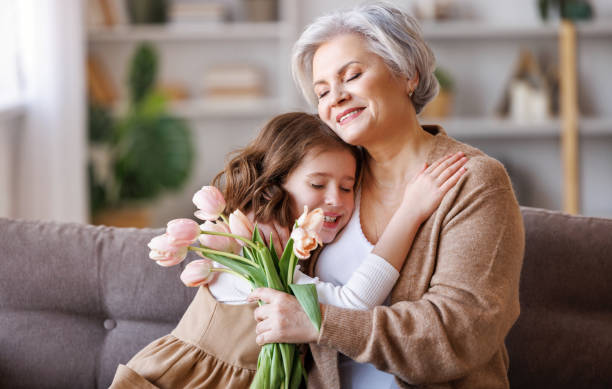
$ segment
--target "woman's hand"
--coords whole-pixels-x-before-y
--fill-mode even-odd
[[[429,166],[425,165],[422,171],[414,177],[406,186],[402,202],[402,206],[409,208],[420,213],[423,220],[427,218],[437,209],[445,194],[457,183],[459,179],[467,170],[462,166],[467,162],[468,158],[461,152],[441,158]]]
[[[256,327],[256,342],[260,345],[271,343],[309,343],[316,342],[319,334],[317,330],[308,317],[295,297],[286,293],[269,288],[257,288],[248,297],[249,301],[253,301],[260,300],[266,303],[255,310],[254,317],[258,323]]]

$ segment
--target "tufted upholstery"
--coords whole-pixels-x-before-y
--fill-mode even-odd
[[[154,339],[171,331],[180,318],[195,293],[194,289],[184,287],[178,278],[182,267],[161,268],[148,258],[147,242],[162,230],[144,229],[122,229],[50,222],[14,221],[0,218],[0,388],[106,388],[110,384],[118,363],[125,362],[138,350]]]
[[[0,388],[106,388],[110,383],[118,363],[124,363],[137,351],[152,340],[172,330],[196,291],[183,286],[178,279],[182,267],[162,268],[147,259],[146,243],[162,230],[144,229],[122,229],[50,222],[19,221],[0,219]],[[513,388],[612,388],[612,296],[612,220],[569,216],[560,213],[523,207],[526,235],[526,250],[521,283],[521,316],[506,339],[511,361],[510,378]]]

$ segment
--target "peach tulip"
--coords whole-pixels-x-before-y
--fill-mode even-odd
[[[195,242],[200,234],[200,227],[197,222],[190,219],[183,218],[181,219],[175,219],[168,222],[166,232],[168,235],[171,243],[176,246],[188,246]]]
[[[251,240],[253,234],[254,228],[253,224],[246,215],[239,210],[236,210],[230,214],[229,219],[229,227],[232,234],[240,236]],[[240,245],[244,246],[246,243],[240,240],[236,240]]]
[[[317,208],[310,212],[308,212],[308,207],[304,205],[304,210],[303,214],[299,217],[297,221],[298,227],[302,228],[308,231],[318,234],[321,230],[323,226],[324,218],[324,214],[323,209]]]
[[[170,237],[166,234],[154,237],[147,246],[151,249],[149,257],[157,262],[161,266],[167,267],[176,265],[183,261],[187,254],[188,250],[187,246],[176,246],[172,244]]]
[[[199,191],[195,193],[192,200],[198,209],[194,214],[198,218],[202,220],[209,220],[213,221],[218,219],[225,208],[226,203],[221,192],[215,186],[203,186]]]
[[[216,235],[210,235],[205,233],[198,236],[198,240],[202,245],[215,250],[233,253],[237,254],[240,250],[240,246],[237,244],[235,239],[229,237]],[[215,222],[207,221],[200,226],[201,231],[209,231],[214,232],[229,233],[231,232],[229,226],[223,222]]]
[[[304,229],[300,227],[295,227],[291,234],[291,238],[294,240],[293,249],[294,253],[297,257],[301,259],[305,259],[309,258],[310,254],[321,242],[317,234]]]
[[[319,233],[323,225],[324,217],[323,211],[319,208],[316,209],[311,212],[308,212],[308,207],[304,205],[304,211],[297,221],[297,227],[292,230],[291,237],[294,241],[293,248],[294,254],[301,259],[307,259],[312,251],[317,248],[317,246],[321,244]]]
[[[213,262],[209,259],[203,259],[201,260],[195,260],[187,264],[180,276],[181,281],[188,287],[197,287],[208,283],[212,281],[214,277],[215,273],[211,271],[213,267]]]

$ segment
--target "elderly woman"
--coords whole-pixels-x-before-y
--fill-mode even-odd
[[[420,228],[397,283],[388,298],[388,304],[366,312],[322,305],[322,327],[316,331],[294,297],[269,289],[257,289],[250,296],[269,303],[255,310],[258,343],[280,342],[309,343],[314,363],[309,372],[309,388],[369,388],[418,387],[486,389],[509,387],[507,373],[509,362],[504,340],[519,313],[518,286],[524,246],[522,219],[508,176],[501,164],[474,148],[451,139],[440,126],[420,126],[417,115],[439,90],[434,74],[435,58],[422,38],[415,20],[390,5],[372,4],[321,17],[306,29],[294,47],[293,72],[302,92],[316,107],[321,118],[345,141],[364,148],[366,161],[361,189],[357,195],[355,212],[339,239],[325,248],[316,262],[309,263],[311,271],[323,280],[343,284],[377,241],[400,201],[404,186],[424,165],[451,153],[462,152],[469,157],[468,172],[446,196],[439,208]]]

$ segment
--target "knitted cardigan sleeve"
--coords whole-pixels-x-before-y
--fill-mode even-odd
[[[503,344],[504,338],[518,316],[518,284],[524,249],[524,233],[520,211],[504,168],[497,161],[485,157],[471,159],[468,165],[469,174],[453,189],[452,200],[444,201],[432,218],[427,236],[419,238],[428,240],[426,249],[419,253],[410,253],[409,261],[416,255],[426,256],[424,260],[430,270],[417,274],[402,274],[396,286],[406,285],[401,278],[414,277],[409,283],[424,282],[425,290],[419,298],[411,299],[393,298],[391,306],[380,306],[365,312],[327,306],[317,344],[335,349],[360,363],[367,362],[409,384],[448,382],[466,375],[474,368],[488,362]],[[403,293],[391,293],[396,296]]]

